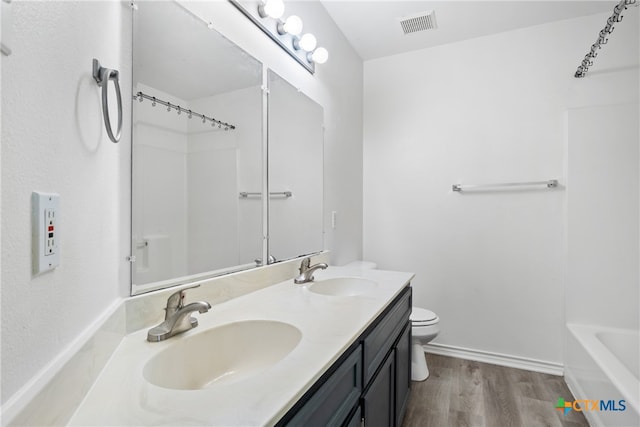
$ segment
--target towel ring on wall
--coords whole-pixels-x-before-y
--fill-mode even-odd
[[[99,61],[94,58],[93,61],[93,76],[97,83],[101,87],[102,93],[102,108],[105,125],[108,135],[112,142],[117,143],[120,139],[123,121],[122,102],[121,92],[119,82],[119,72],[113,69],[109,69],[101,66]],[[113,79],[115,87],[117,99],[118,117],[116,136],[114,136],[111,124],[108,107],[108,82]]]

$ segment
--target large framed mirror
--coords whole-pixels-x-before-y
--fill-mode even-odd
[[[322,107],[273,71],[268,69],[268,165],[269,199],[268,244],[270,256],[279,260],[297,257],[321,251],[323,247],[323,170],[324,112]]]
[[[132,295],[257,266],[256,261],[263,258],[264,223],[262,191],[263,179],[263,65],[176,2],[137,2],[133,20],[133,171],[132,254],[134,258],[132,273]],[[257,197],[243,197],[241,193],[258,192]]]

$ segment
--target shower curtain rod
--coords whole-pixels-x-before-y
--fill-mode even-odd
[[[225,122],[223,122],[212,117],[208,117],[202,114],[197,113],[183,108],[178,105],[171,104],[170,102],[164,101],[152,96],[145,94],[142,92],[137,92],[137,94],[133,96],[134,100],[137,99],[141,102],[145,99],[152,101],[152,106],[155,106],[157,103],[167,107],[167,111],[176,110],[179,115],[183,112],[186,113],[188,118],[195,116],[201,119],[204,124],[207,120],[211,122],[212,128],[217,124],[219,129],[224,127],[224,131],[237,129],[235,126]]]
[[[637,0],[622,0],[614,7],[612,15],[607,20],[607,24],[600,32],[597,40],[591,47],[589,53],[588,51],[573,77],[580,78],[585,76],[589,67],[593,65],[593,60],[597,55],[596,51],[601,48],[602,45],[607,44],[608,40],[606,36],[612,33],[614,28],[613,25],[621,21],[623,17],[621,14],[630,5],[634,5]]]

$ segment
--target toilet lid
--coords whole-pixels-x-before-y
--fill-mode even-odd
[[[416,307],[412,307],[412,311],[410,316],[410,320],[414,323],[420,323],[429,322],[437,319],[437,315],[433,312],[429,310],[422,308]]]

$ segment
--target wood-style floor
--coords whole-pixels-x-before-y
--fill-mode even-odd
[[[562,377],[454,358],[427,354],[430,377],[424,382],[412,382],[411,396],[402,427],[536,427],[540,426],[559,427],[589,427],[582,413],[571,410],[566,416],[560,411],[555,409],[558,398],[562,397],[567,401],[573,401],[573,397],[567,387]]]

